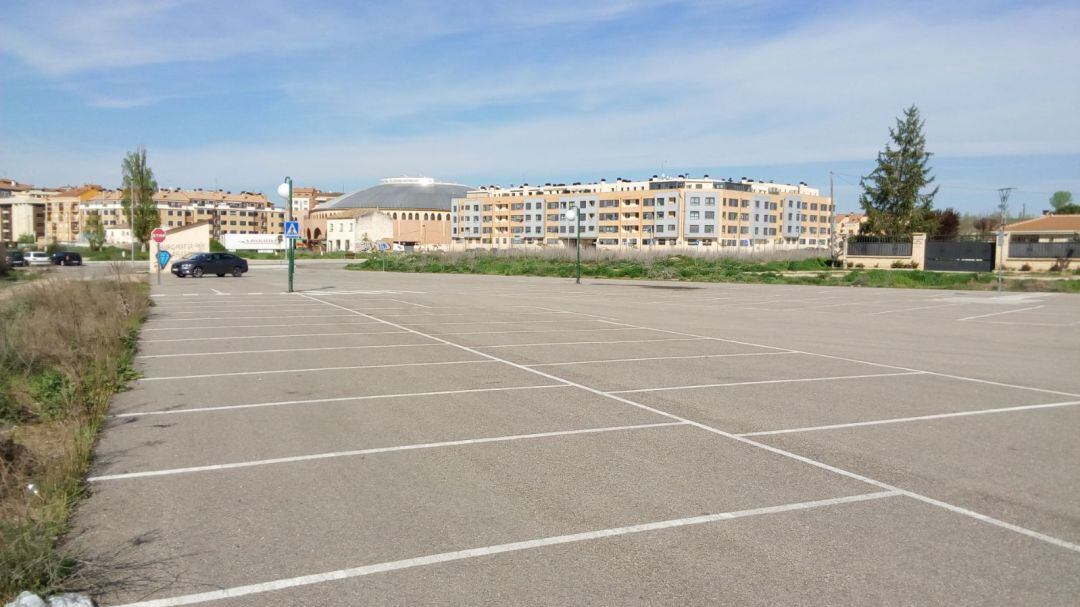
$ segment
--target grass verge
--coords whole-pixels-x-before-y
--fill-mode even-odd
[[[582,277],[744,283],[941,289],[960,290],[988,290],[996,288],[996,276],[990,273],[948,273],[907,270],[858,269],[842,271],[831,268],[827,259],[817,257],[789,260],[650,254],[623,256],[592,252],[582,257]],[[537,254],[471,251],[458,253],[368,253],[362,263],[346,265],[349,270],[565,277],[574,277],[576,263],[572,252]],[[1006,289],[1014,291],[1051,291],[1080,293],[1080,280],[1045,280],[1009,278],[1003,283]]]
[[[0,601],[9,599],[23,589],[43,593],[63,589],[65,581],[77,568],[77,561],[63,552],[61,540],[67,531],[72,510],[85,493],[84,478],[90,462],[93,445],[108,408],[110,397],[134,377],[132,364],[139,327],[150,305],[147,283],[118,279],[110,281],[43,280],[26,286],[0,304]]]

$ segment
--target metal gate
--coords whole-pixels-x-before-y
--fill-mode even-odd
[[[990,271],[994,270],[995,254],[995,243],[979,241],[941,241],[927,240],[925,247],[925,269],[930,270],[959,271]]]

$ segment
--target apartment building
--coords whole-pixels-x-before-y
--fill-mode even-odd
[[[160,190],[153,195],[160,217],[160,225],[165,228],[180,227],[203,221],[210,222],[211,238],[218,238],[224,234],[253,234],[282,233],[285,210],[276,207],[261,193],[243,192],[236,194],[219,190],[181,190],[177,188]],[[96,213],[101,216],[109,242],[130,242],[128,219],[123,207],[121,190],[106,190],[98,192],[80,205],[80,225],[84,225],[86,214]]]
[[[13,181],[11,186],[5,190],[5,195],[0,197],[0,246],[16,242],[23,238],[32,237],[36,243],[44,242],[46,235],[46,227],[45,214],[46,199],[55,192],[49,190],[33,189],[25,186],[17,190]]]
[[[45,241],[66,244],[75,244],[78,240],[82,229],[81,212],[81,205],[98,195],[103,188],[97,185],[88,184],[77,188],[66,188],[47,198],[45,204]]]
[[[468,191],[465,196],[451,201],[451,235],[455,243],[496,248],[519,246],[572,245],[579,236],[576,220],[567,217],[568,209],[581,210],[580,236],[583,244],[605,247],[798,245],[820,247],[828,246],[834,209],[830,199],[805,184],[789,185],[743,179],[739,181],[712,179],[707,176],[700,178],[655,176],[646,181],[633,181],[620,178],[613,182],[529,185],[506,188],[491,186]]]
[[[293,187],[292,210],[293,217],[299,220],[307,217],[311,210],[317,206],[334,199],[343,195],[341,192],[336,192],[322,191],[316,188],[308,187]]]

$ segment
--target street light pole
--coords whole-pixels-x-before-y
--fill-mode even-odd
[[[292,178],[287,176],[284,181],[278,188],[278,194],[286,198],[286,222],[292,222],[293,218],[292,214],[293,184]],[[289,238],[285,238],[288,242],[287,247],[288,271],[288,287],[287,292],[291,294],[294,290],[294,253],[295,239]]]
[[[576,219],[576,284],[580,284],[581,280],[581,219],[582,213],[580,207],[575,211]]]
[[[576,229],[575,233],[576,247],[576,284],[580,284],[581,272],[581,209],[573,207],[565,212],[565,218],[569,220],[575,220]]]

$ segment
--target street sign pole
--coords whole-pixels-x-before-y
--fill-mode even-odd
[[[288,260],[288,292],[291,293],[294,291],[294,271],[295,267],[294,263],[295,239],[290,238],[288,244],[288,250],[287,254]],[[292,211],[293,185],[291,177],[287,177],[286,181],[288,184],[288,194],[286,207],[288,220],[293,222]]]
[[[161,244],[166,238],[166,234],[165,230],[159,227],[154,229],[151,233],[151,238],[156,244],[156,253],[155,257],[158,261],[157,266],[157,284],[161,285],[161,272],[165,263],[167,263],[168,255],[165,256],[166,262],[162,264],[162,257]]]

